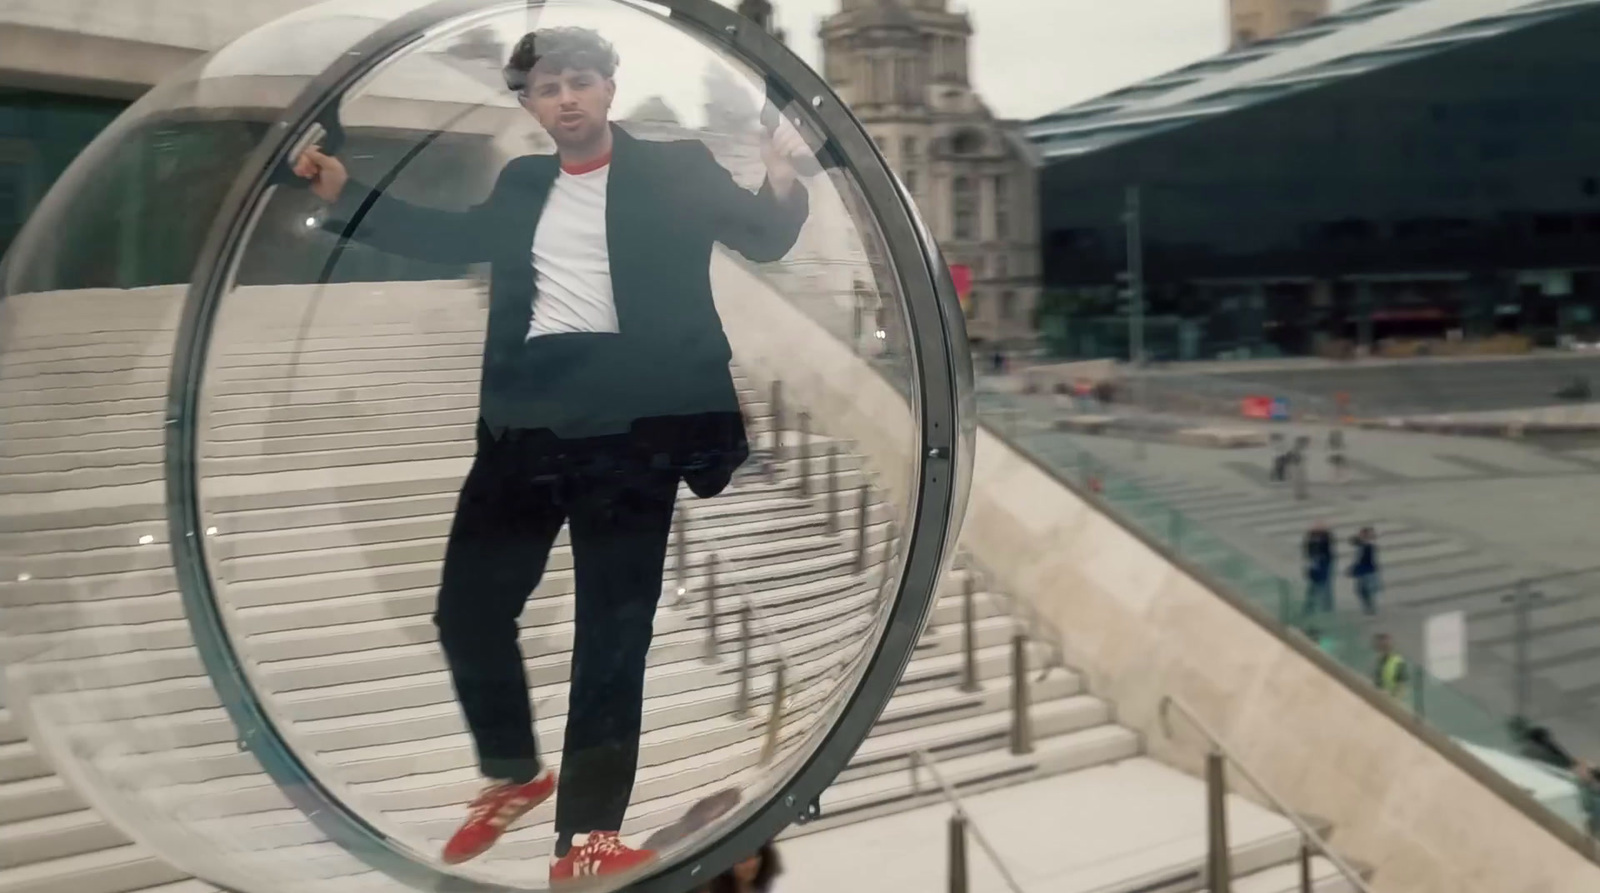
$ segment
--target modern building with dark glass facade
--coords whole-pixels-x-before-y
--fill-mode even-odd
[[[1505,352],[1600,340],[1600,5],[1591,0],[1372,0],[1292,31],[1037,120],[1029,131],[1045,160],[1041,202],[1046,290],[1038,323],[1055,352],[1070,356],[1127,355],[1129,239],[1138,239],[1147,355],[1159,359],[1352,353]]]

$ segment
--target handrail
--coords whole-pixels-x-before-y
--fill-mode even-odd
[[[925,767],[938,785],[941,796],[951,807],[956,817],[962,821],[989,857],[1012,893],[1025,893],[1000,856],[965,807],[965,803],[939,770],[937,760],[926,750],[920,748],[912,752],[913,769],[919,763]],[[917,786],[913,777],[913,789]]]
[[[1320,835],[1253,773],[1219,735],[1199,717],[1196,712],[1176,696],[1168,694],[1160,701],[1159,716],[1170,738],[1171,732],[1168,717],[1171,710],[1176,709],[1211,743],[1212,747],[1224,757],[1286,818],[1294,825],[1304,841],[1309,842],[1340,871],[1359,893],[1373,893],[1359,872],[1352,868],[1344,859],[1334,852]]]
[[[1043,645],[1049,654],[1049,660],[1040,667],[1037,679],[1043,682],[1052,670],[1059,669],[1070,672],[1071,668],[1067,661],[1065,647],[1052,625],[1038,615],[1032,604],[1005,591],[993,588],[989,584],[994,577],[968,553],[965,559],[965,571],[969,580],[975,578],[973,591],[986,599],[1005,615],[1011,617],[1015,625],[1029,633],[1029,643]],[[1035,634],[1041,630],[1050,634],[1041,638]]]
[[[787,667],[792,665],[782,644],[772,625],[757,603],[752,592],[744,581],[733,581],[732,585],[743,606],[749,611],[753,626],[757,627],[756,632],[765,637],[775,653],[777,662]]]

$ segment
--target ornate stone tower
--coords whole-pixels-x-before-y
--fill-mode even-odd
[[[1230,44],[1235,48],[1270,38],[1305,25],[1329,13],[1330,0],[1230,0]]]
[[[973,286],[967,302],[969,333],[975,342],[1014,343],[1030,340],[1038,287],[1037,192],[1032,151],[1014,126],[995,117],[970,85],[969,51],[974,29],[966,13],[950,10],[948,0],[842,0],[839,11],[822,22],[823,73],[864,124],[918,205],[950,263],[971,268]]]

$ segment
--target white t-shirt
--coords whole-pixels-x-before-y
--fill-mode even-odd
[[[562,170],[551,187],[532,245],[532,261],[536,288],[527,340],[549,334],[590,332],[617,333],[619,329],[610,271],[606,221],[606,198],[610,163],[579,174]]]

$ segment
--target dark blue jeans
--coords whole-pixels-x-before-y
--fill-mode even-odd
[[[1334,600],[1332,574],[1325,570],[1314,570],[1307,572],[1307,585],[1305,611],[1308,615],[1319,613],[1331,613],[1334,609]]]
[[[525,603],[542,578],[550,550],[564,522],[569,526],[575,578],[575,607],[569,702],[556,810],[556,829],[562,835],[620,829],[634,786],[642,720],[644,678],[679,479],[678,472],[655,467],[620,438],[566,440],[514,431],[497,438],[480,424],[478,454],[462,488],[449,537],[434,622],[484,776],[526,782],[541,770],[518,622]]]
[[[1353,575],[1354,588],[1362,606],[1364,612],[1370,615],[1377,612],[1375,601],[1381,586],[1378,574],[1374,571],[1370,573],[1362,573]]]

